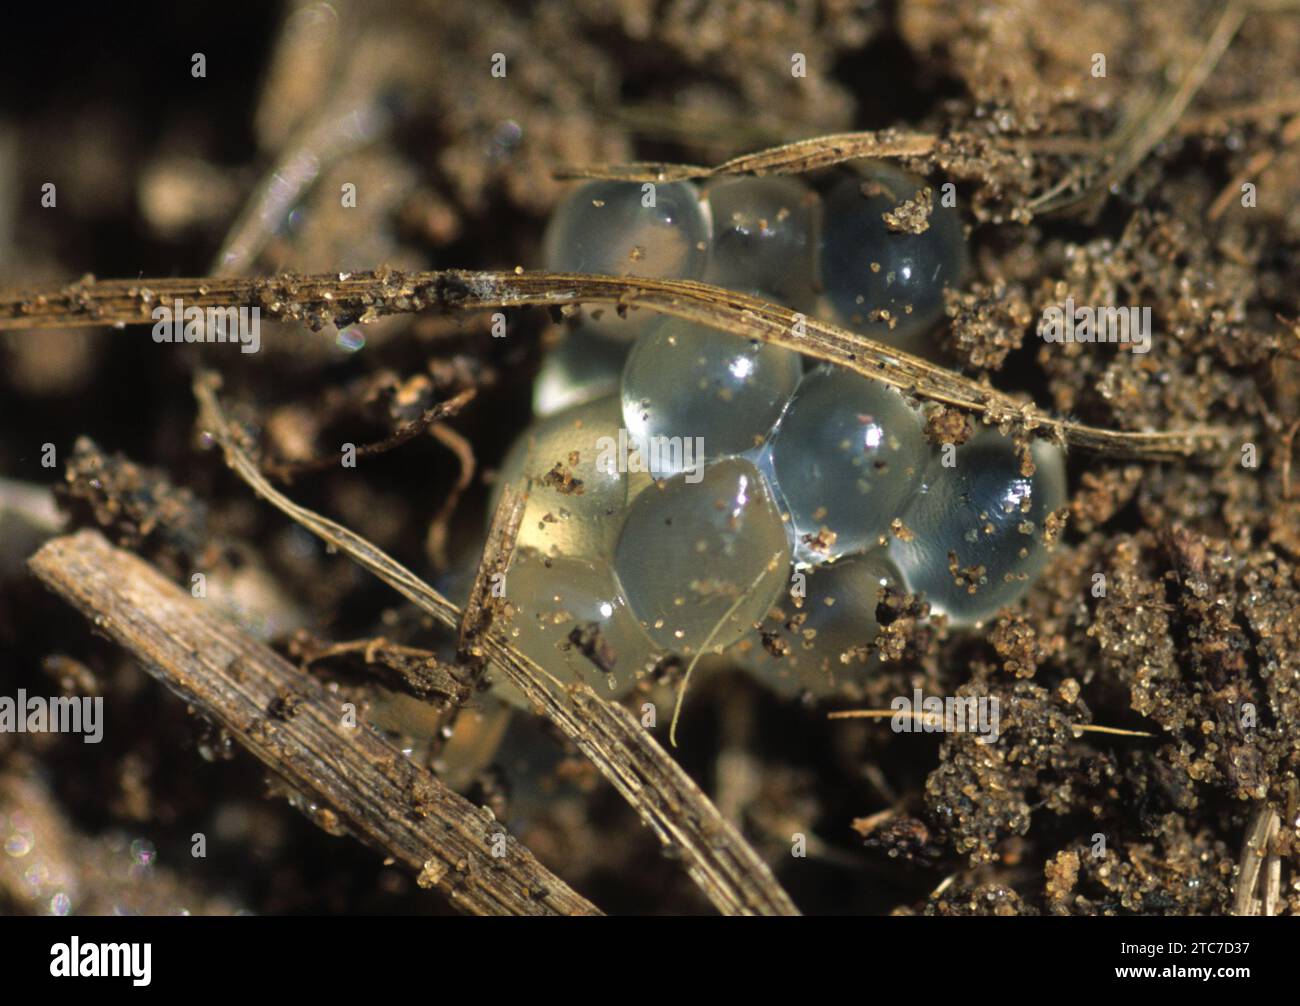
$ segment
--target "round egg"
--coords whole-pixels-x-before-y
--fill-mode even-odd
[[[712,183],[705,190],[712,220],[713,240],[704,282],[755,295],[807,313],[815,305],[816,294],[815,252],[821,200],[805,183],[788,176],[726,178]]]
[[[660,655],[629,609],[609,563],[564,557],[547,557],[529,549],[518,550],[506,574],[504,588],[507,612],[503,636],[546,671],[565,682],[583,681],[609,699],[626,694],[643,674],[654,667]],[[523,695],[497,670],[495,692],[506,701],[521,707],[528,705]]]
[[[883,548],[866,554],[844,558],[832,564],[792,573],[787,589],[758,631],[735,646],[732,652],[739,664],[768,686],[788,696],[808,692],[821,697],[833,693],[841,683],[858,678],[878,661],[873,644],[879,629],[876,612],[885,588],[902,588],[901,576]]]
[[[619,393],[619,383],[629,348],[627,344],[601,337],[584,325],[569,332],[544,357],[533,387],[533,414],[538,417],[547,417],[568,408]]]
[[[500,468],[490,505],[489,519],[501,495],[500,486],[509,484],[523,492],[528,479],[532,479],[517,541],[519,546],[534,548],[548,556],[608,558],[622,520],[627,491],[624,467],[619,464],[618,443],[623,420],[617,397],[610,397],[570,408],[533,423],[512,446]]]
[[[666,318],[637,339],[625,365],[621,385],[622,415],[630,436],[654,464],[646,466],[655,475],[674,475],[702,457],[711,460],[752,450],[763,442],[799,383],[802,367],[799,355],[777,346],[747,340],[679,319]]]
[[[883,541],[892,523],[917,491],[930,456],[918,412],[893,388],[838,367],[826,364],[805,375],[771,439],[770,461],[780,496],[789,513],[796,542],[796,558],[805,562],[824,562],[845,554],[868,550]]]
[[[734,458],[707,465],[702,472],[682,474],[650,485],[630,502],[615,551],[615,570],[631,608],[654,642],[678,653],[689,654],[730,646],[762,619],[788,579],[791,554],[780,512],[764,479],[749,460]]]
[[[960,286],[966,269],[967,253],[962,221],[956,209],[943,206],[940,193],[925,180],[884,163],[865,166],[861,175],[846,176],[836,183],[826,196],[820,255],[820,271],[826,299],[841,324],[886,343],[917,352],[924,348],[922,337],[944,317],[944,290]]]
[[[923,593],[936,613],[947,615],[955,626],[981,622],[1023,596],[1042,570],[1050,553],[1044,527],[1048,516],[1066,504],[1065,460],[1060,448],[1040,440],[1033,442],[1032,457],[1037,471],[1031,476],[1024,476],[1011,439],[986,427],[962,447],[938,451],[926,471],[922,487],[902,516],[904,535],[890,538],[889,550],[911,593]]]
[[[592,181],[581,186],[559,205],[552,216],[543,239],[544,267],[549,271],[663,279],[702,279],[708,258],[710,225],[697,188],[689,182],[659,183],[636,183],[613,181]],[[619,318],[614,305],[592,305],[588,321],[592,331],[609,338],[633,339],[655,316],[647,311],[630,311],[627,318]]]

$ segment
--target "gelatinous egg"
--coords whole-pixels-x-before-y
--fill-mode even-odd
[[[635,342],[624,369],[621,386],[623,418],[629,433],[647,456],[663,459],[649,469],[656,475],[675,474],[689,464],[684,449],[702,446],[704,457],[710,460],[749,451],[763,442],[799,383],[802,367],[799,355],[777,346],[746,340],[689,322],[669,317],[649,329]],[[654,438],[682,438],[682,451],[655,451]]]
[[[1025,594],[1048,560],[1049,544],[1045,538],[1045,519],[1065,504],[1066,490],[1064,459],[1060,448],[1040,440],[1031,446],[1036,473],[1026,478],[1010,439],[986,427],[951,454],[954,467],[943,467],[944,451],[938,452],[926,471],[922,487],[902,516],[904,536],[890,538],[889,550],[911,593],[923,592],[935,612],[947,615],[957,625],[980,622]]]
[[[655,643],[679,653],[688,654],[730,646],[764,616],[789,576],[790,548],[781,515],[764,479],[748,460],[735,458],[709,464],[694,482],[689,473],[654,483],[631,500],[615,551],[615,569],[632,610]]]
[[[886,535],[890,525],[918,489],[930,455],[918,412],[894,389],[839,367],[825,365],[805,375],[771,440],[771,462],[780,496],[789,512],[796,541],[796,559],[807,562],[819,562],[875,547]]]
[[[917,349],[919,339],[944,316],[944,289],[960,286],[967,263],[966,240],[957,209],[943,206],[939,194],[926,181],[889,165],[872,163],[863,170],[866,177],[855,175],[839,180],[826,196],[820,258],[820,271],[827,300],[841,324],[904,349]],[[929,215],[920,207],[929,202]]]
[[[689,182],[643,183],[596,181],[582,185],[555,210],[543,239],[544,265],[549,271],[652,278],[701,279],[709,256],[710,224],[697,188]],[[646,311],[632,311],[627,319],[619,319],[613,306],[593,306],[589,323],[592,330],[607,337],[631,339],[655,316]]]
[[[713,242],[704,281],[718,286],[760,296],[800,311],[810,311],[816,300],[815,257],[821,198],[800,180],[786,176],[728,178],[713,183],[705,190],[713,225]]]
[[[562,411],[532,424],[511,448],[501,466],[488,514],[495,510],[502,485],[509,484],[522,491],[527,479],[532,479],[517,541],[518,545],[536,549],[546,555],[589,558],[608,557],[622,521],[626,495],[626,476],[618,464],[617,449],[622,418],[617,397],[609,397]]]
[[[546,417],[568,408],[618,393],[620,379],[629,349],[626,343],[601,337],[583,325],[563,335],[561,341],[544,356],[533,389],[533,412],[535,416]]]
[[[609,563],[562,557],[545,557],[530,549],[518,550],[504,580],[507,615],[504,634],[512,644],[561,681],[584,681],[606,697],[620,697],[633,687],[640,676],[654,667],[659,654],[629,609]],[[497,671],[495,689],[499,696],[515,705],[527,706],[525,698]]]
[[[788,695],[810,692],[819,696],[832,693],[841,683],[858,678],[878,661],[873,644],[879,629],[876,612],[885,588],[901,589],[901,576],[883,548],[862,555],[847,557],[832,564],[795,573],[781,599],[755,635],[732,648],[740,664],[767,684]]]

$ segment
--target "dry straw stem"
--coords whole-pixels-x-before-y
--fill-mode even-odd
[[[1276,915],[1280,896],[1280,858],[1268,848],[1280,831],[1279,815],[1268,806],[1260,806],[1254,812],[1245,837],[1234,896],[1233,914],[1241,916]]]
[[[864,719],[891,719],[899,715],[908,715],[913,721],[942,728],[946,722],[944,714],[914,710],[906,712],[890,709],[835,710],[827,714],[827,718],[833,720]],[[1079,735],[1083,733],[1097,733],[1118,736],[1152,738],[1157,735],[1149,732],[1089,724],[1071,724],[1071,729]]]
[[[513,647],[505,637],[487,631],[474,640],[477,647],[595,766],[626,800],[717,909],[726,914],[798,915],[798,911],[764,862],[691,779],[624,707],[603,700],[583,683],[562,684]],[[463,612],[426,583],[354,532],[298,505],[276,490],[258,470],[218,403],[216,375],[200,373],[193,386],[200,405],[199,425],[223,447],[227,464],[263,499],[358,563],[450,630],[460,630]]]
[[[736,157],[714,167],[647,162],[618,165],[562,168],[553,173],[557,179],[602,179],[647,182],[667,182],[730,175],[798,174],[857,159],[891,157],[923,157],[934,153],[940,142],[934,135],[886,130],[878,132],[862,132],[827,135],[798,141]]]
[[[151,674],[204,716],[221,725],[265,765],[317,807],[312,820],[334,833],[343,828],[415,871],[421,885],[437,887],[458,910],[481,915],[550,915],[599,914],[599,910],[550,872],[486,810],[474,806],[365,725],[344,727],[341,704],[323,685],[215,613],[138,556],[110,545],[97,531],[85,530],[47,542],[28,563],[44,584],[80,610],[93,624],[136,657]]]
[[[301,322],[315,329],[370,321],[386,315],[426,310],[467,311],[538,306],[561,309],[589,303],[637,307],[695,322],[741,337],[779,345],[844,367],[913,395],[978,414],[988,423],[1058,439],[1073,447],[1144,460],[1198,458],[1215,464],[1252,436],[1249,430],[1200,427],[1174,431],[1123,431],[1091,426],[1054,417],[1028,402],[862,335],[749,296],[696,282],[572,274],[452,270],[405,273],[387,269],[374,272],[257,278],[170,279],[96,282],[92,279],[45,290],[0,293],[0,330],[97,325],[149,324],[154,306],[181,299],[189,308],[258,307],[267,320]]]
[[[480,642],[491,630],[503,604],[492,588],[505,577],[511,564],[527,498],[509,485],[502,488],[502,495],[491,519],[486,541],[467,602],[461,614],[457,635],[457,662],[463,668],[471,689],[476,689],[486,673],[487,665]],[[460,704],[453,704],[439,715],[439,734],[453,726],[461,708]]]

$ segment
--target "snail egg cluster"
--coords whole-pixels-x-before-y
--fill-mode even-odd
[[[919,593],[954,625],[979,623],[1024,594],[1046,562],[1045,519],[1065,501],[1064,463],[1059,449],[1039,441],[1032,449],[1035,472],[1028,476],[1009,439],[988,427],[961,446],[940,451],[925,438],[920,407],[889,386],[791,351],[643,310],[592,310],[546,358],[533,391],[536,420],[511,449],[497,479],[527,492],[518,548],[505,582],[510,634],[517,646],[558,677],[604,680],[618,696],[666,656],[721,652],[781,690],[824,694],[870,666],[883,588]],[[959,285],[967,262],[964,232],[957,211],[938,205],[924,181],[887,165],[871,165],[816,189],[791,177],[734,178],[708,184],[593,182],[580,187],[555,212],[544,238],[545,267],[551,271],[700,281],[760,297],[918,353],[944,312],[944,290]]]

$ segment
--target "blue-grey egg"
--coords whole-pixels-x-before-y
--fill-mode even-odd
[[[966,241],[960,216],[955,208],[943,206],[941,197],[928,182],[886,163],[871,163],[859,174],[841,178],[826,195],[819,264],[826,299],[841,324],[884,342],[910,350],[924,349],[920,339],[944,317],[944,290],[961,286],[967,263]],[[922,213],[901,214],[892,226],[886,219],[905,203],[928,199],[932,205],[928,218]]]
[[[847,554],[868,550],[883,542],[892,520],[897,518],[918,488],[930,455],[917,409],[893,388],[832,365],[825,365],[805,375],[771,440],[771,462],[779,495],[789,512],[796,541],[796,559],[807,562],[823,562]]]
[[[947,615],[955,626],[981,622],[1022,597],[1040,574],[1050,554],[1045,525],[1047,517],[1066,503],[1065,459],[1059,447],[1040,440],[1034,442],[1031,452],[1036,471],[1025,477],[1011,440],[992,428],[984,428],[964,445],[949,452],[939,450],[927,468],[922,487],[902,516],[904,535],[891,537],[889,550],[911,593],[924,593],[936,613]],[[944,467],[945,455],[949,453],[954,467]]]
[[[802,368],[799,355],[781,347],[743,339],[683,320],[667,318],[640,336],[630,352],[621,381],[622,414],[628,431],[647,456],[668,457],[660,467],[651,469],[655,475],[677,474],[683,465],[674,466],[672,444],[667,444],[668,451],[656,450],[654,441],[677,438],[684,447],[711,460],[748,451],[762,444],[799,383]],[[677,455],[685,459],[685,449]]]
[[[815,260],[820,212],[820,197],[802,181],[788,176],[726,178],[712,183],[704,190],[712,219],[713,240],[704,280],[714,285],[751,294],[779,303],[798,311],[811,312],[816,300],[816,277]]]

